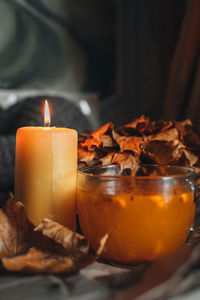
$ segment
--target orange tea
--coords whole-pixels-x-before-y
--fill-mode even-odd
[[[79,174],[78,187],[78,210],[80,225],[83,233],[88,239],[93,249],[97,250],[101,238],[108,232],[109,236],[102,257],[115,262],[122,263],[137,263],[146,261],[150,261],[160,256],[173,252],[182,246],[186,241],[190,228],[193,223],[195,207],[194,200],[194,192],[192,180],[182,183],[182,179],[173,178],[167,179],[154,177],[144,178],[129,177],[111,178],[108,176],[89,176],[82,173]]]

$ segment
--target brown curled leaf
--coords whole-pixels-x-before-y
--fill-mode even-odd
[[[145,135],[150,136],[148,135],[156,134],[163,131],[167,130],[173,127],[174,126],[174,122],[170,121],[159,120],[157,121],[152,121],[148,123],[145,129]]]
[[[111,148],[116,147],[116,144],[113,140],[111,136],[106,134],[106,135],[103,136],[102,143],[102,147],[105,148]]]
[[[177,147],[173,147],[173,142],[168,142],[160,141],[162,142],[156,141],[152,141],[148,143],[144,151],[145,151],[146,154],[149,153],[151,154],[151,159],[152,157],[155,161],[155,163],[163,165],[167,165],[171,163],[176,159],[177,160],[180,158],[181,154],[179,151],[179,150]]]
[[[144,141],[143,138],[137,137],[127,137],[123,136],[117,139],[117,143],[118,143],[120,147],[120,151],[122,152],[127,151],[131,151],[135,153],[135,154],[139,156],[141,151],[140,148],[140,146],[143,142]]]
[[[173,142],[177,142],[178,144],[179,140],[179,134],[177,129],[175,128],[173,128],[168,130],[162,131],[154,135],[152,135],[148,136],[148,140],[151,141],[158,141]]]
[[[151,120],[143,115],[142,116],[136,119],[132,122],[128,124],[126,124],[117,129],[117,133],[121,135],[122,136],[143,136],[144,133],[146,129],[147,128],[150,121]]]
[[[102,252],[104,248],[108,238],[109,234],[106,234],[100,241],[98,249],[96,255],[91,249],[87,249],[87,252],[83,251],[83,249],[77,247],[67,254],[65,250],[62,255],[58,252],[54,251],[53,252],[46,250],[31,247],[25,254],[17,256],[9,257],[5,257],[1,258],[1,263],[0,270],[4,271],[26,273],[35,274],[39,273],[50,274],[59,274],[64,273],[69,275],[74,273],[78,271],[82,268],[90,264],[95,261]]]
[[[66,253],[69,253],[82,248],[89,249],[89,244],[87,239],[83,236],[77,233],[50,219],[46,218],[45,218],[40,225],[38,225],[35,229],[35,231],[40,231],[45,236],[46,236],[54,241],[59,244],[61,244],[66,251]]]
[[[137,126],[141,123],[148,124],[150,120],[149,118],[144,116],[143,114],[142,116],[136,119],[132,122],[128,124],[124,125],[124,127],[127,127],[136,129]]]
[[[176,122],[176,127],[178,128],[182,142],[192,150],[196,150],[198,151],[200,147],[200,139],[198,136],[195,132],[192,124],[190,120],[188,118],[187,120],[180,122]]]
[[[101,162],[103,166],[111,164],[113,157],[115,153],[116,152],[111,152],[107,154],[107,155],[100,159]]]
[[[113,128],[113,124],[110,122],[109,122],[95,131],[91,133],[91,136],[87,138],[84,142],[80,143],[81,147],[85,147],[89,150],[90,150],[95,147],[97,147],[98,148],[101,144],[103,139],[103,135],[110,129],[112,130]]]
[[[92,251],[86,238],[75,232],[49,219],[45,219],[35,230],[33,225],[27,218],[23,204],[19,202],[15,202],[11,194],[10,197],[2,209],[0,209],[0,271],[32,273],[51,273],[56,274],[60,273],[71,274],[77,271],[96,260],[98,255]],[[106,241],[100,241],[101,249],[104,247]]]
[[[84,162],[88,165],[96,158],[98,158],[98,153],[95,151],[91,151],[87,150],[84,148],[79,146],[78,149],[78,158],[80,162]]]
[[[86,159],[87,154],[85,151],[84,163],[91,165],[95,160],[95,166],[100,164],[105,165],[114,163],[118,163],[116,158],[118,154],[122,157],[124,161],[128,161],[122,154],[131,152],[135,156],[137,157],[137,163],[175,164],[195,167],[196,170],[200,169],[200,139],[194,130],[194,129],[190,120],[180,121],[182,122],[160,120],[156,121],[150,121],[150,119],[142,115],[141,117],[128,124],[124,125],[117,129],[110,128],[101,137],[101,144],[97,143],[98,147],[98,157],[93,158],[94,154],[88,153],[88,160]],[[127,165],[131,166],[132,170],[121,167],[123,174],[135,174],[135,167],[138,164],[129,162]],[[90,144],[92,135],[87,136],[85,142]],[[91,146],[91,149],[96,149],[95,147]],[[79,159],[79,163],[83,159]],[[121,164],[126,166],[126,163]],[[99,129],[100,131],[104,126]]]
[[[126,169],[130,169],[132,171],[132,175],[134,175],[137,171],[139,168],[139,163],[136,157],[130,153],[116,153],[113,157],[112,162],[113,164],[116,163],[120,165],[121,173]]]
[[[55,274],[64,273],[71,274],[78,271],[77,267],[74,263],[70,258],[66,256],[62,256],[55,254],[51,254],[47,251],[43,251],[35,248],[30,248],[27,253],[19,256],[9,257],[5,257],[1,259],[1,264],[2,264],[1,268],[10,272],[31,273],[31,274],[36,273],[50,273]]]
[[[24,206],[21,202],[16,202],[12,194],[10,192],[9,198],[4,207],[0,209],[0,257],[7,256],[12,256],[26,251],[30,244],[30,240],[32,235],[34,225],[28,219],[25,211]]]
[[[190,151],[188,151],[184,149],[183,149],[181,153],[181,156],[179,158],[179,162],[182,162],[182,165],[193,167],[197,162],[198,160],[198,156],[194,154]]]

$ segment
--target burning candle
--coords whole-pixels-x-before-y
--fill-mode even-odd
[[[45,217],[49,217],[73,230],[76,228],[76,188],[77,166],[77,131],[73,129],[50,127],[50,115],[47,100],[45,106],[44,127],[22,127],[17,130],[15,160],[15,199],[24,203],[27,213],[31,221],[37,226]]]

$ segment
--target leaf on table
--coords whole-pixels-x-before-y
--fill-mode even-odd
[[[2,269],[12,272],[35,273],[51,273],[55,274],[62,273],[66,273],[71,274],[79,270],[71,258],[66,256],[62,256],[58,254],[50,253],[47,251],[43,251],[39,249],[34,248],[30,248],[28,252],[22,255],[11,257],[4,257],[1,259]]]
[[[66,227],[50,219],[46,218],[35,228],[35,231],[40,231],[45,236],[53,240],[57,243],[62,245],[66,252],[67,253],[72,253],[72,252],[77,250],[79,251],[83,248],[87,250],[89,249],[89,244],[87,239],[83,236],[77,233],[72,231]]]
[[[32,235],[34,225],[28,220],[24,207],[24,205],[20,202],[15,202],[13,196],[10,192],[9,198],[4,207],[0,209],[0,257],[7,256],[12,256],[26,251],[30,244],[30,240]]]
[[[81,235],[49,219],[44,219],[42,223],[35,229],[33,225],[27,218],[23,204],[19,202],[14,201],[13,196],[10,195],[10,197],[5,205],[0,211],[0,271],[6,271],[32,273],[62,273],[71,274],[77,271],[81,268],[91,263],[97,259],[97,254],[95,254],[89,246],[87,239]],[[105,237],[100,242],[100,250],[106,244]]]

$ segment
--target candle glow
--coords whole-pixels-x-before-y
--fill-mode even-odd
[[[44,125],[45,127],[49,127],[51,123],[50,111],[49,107],[48,102],[49,101],[45,100],[44,115]]]

